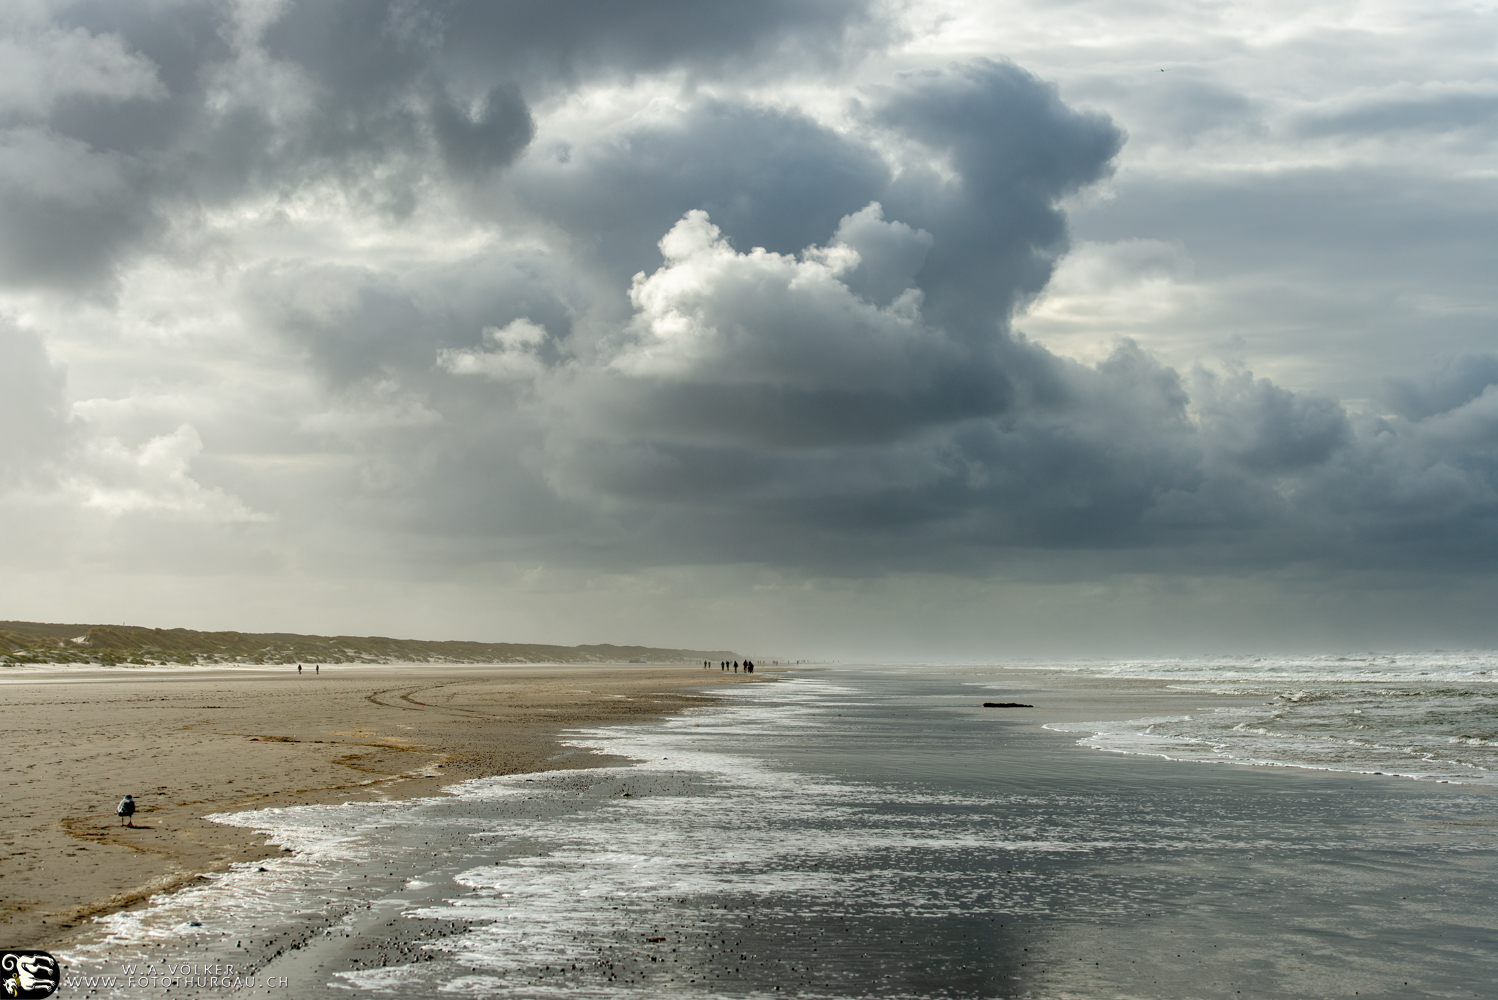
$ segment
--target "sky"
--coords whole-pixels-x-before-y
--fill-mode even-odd
[[[1473,647],[1498,644],[1498,52],[1494,3],[1148,0],[489,2],[485,0],[16,0],[0,17],[0,618],[498,641],[728,647],[752,656],[913,661]]]

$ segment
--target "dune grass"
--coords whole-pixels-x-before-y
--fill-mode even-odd
[[[711,661],[740,658],[732,651],[673,649],[605,644],[566,646],[540,644],[413,640],[374,636],[325,636],[276,633],[207,632],[184,629],[156,629],[135,626],[39,623],[0,621],[0,663],[195,664],[230,663],[275,664],[306,663],[578,663],[642,661],[656,663]]]

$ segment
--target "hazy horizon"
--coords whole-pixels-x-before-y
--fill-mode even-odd
[[[748,655],[890,662],[991,662],[1017,658],[1498,647],[1493,601],[1498,540],[1498,197],[1490,170],[1498,125],[1492,13],[1453,3],[1368,5],[900,2],[559,4],[208,0],[37,0],[0,11],[0,281],[0,618],[19,620],[501,642],[744,649]]]

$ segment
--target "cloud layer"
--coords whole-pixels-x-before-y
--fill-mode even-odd
[[[1192,269],[1204,216],[1169,234],[1102,232],[1129,219],[1099,196],[1165,183],[1139,173],[1121,117],[1090,108],[999,53],[903,58],[921,32],[907,11],[855,1],[819,4],[159,3],[31,4],[4,14],[0,86],[0,488],[13,530],[105,575],[133,573],[148,550],[163,574],[298,580],[297,593],[368,574],[441,584],[529,565],[584,575],[738,567],[810,580],[933,574],[954,579],[1094,580],[1138,574],[1488,574],[1498,533],[1498,354],[1467,349],[1384,370],[1363,399],[1308,381],[1261,376],[1224,329],[1162,333],[1221,307],[1227,292]],[[1467,84],[1328,100],[1284,118],[1298,142],[1353,142],[1405,129],[1480,134],[1490,123],[1490,90]],[[1199,143],[1233,143],[1261,107],[1225,85],[1182,80],[1181,100],[1130,103],[1150,157],[1163,130]],[[1063,351],[1081,329],[1111,329],[1105,350]],[[1094,237],[1075,250],[1068,212],[1090,219]],[[1218,181],[1197,177],[1169,194],[1178,206]],[[17,540],[18,570],[46,562]]]

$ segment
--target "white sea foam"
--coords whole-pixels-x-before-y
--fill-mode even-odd
[[[1479,684],[1498,684],[1498,650],[1469,650],[1385,653],[1373,652],[1313,655],[1231,656],[1043,661],[1018,662],[1004,665],[1012,669],[1072,672],[1100,677],[1251,685],[1254,690],[1281,688],[1286,684],[1340,682],[1453,682]]]
[[[1049,730],[1089,734],[1079,744],[1104,751],[1158,756],[1173,759],[1343,771],[1472,784],[1498,784],[1498,692],[1491,686],[1498,677],[1498,653],[1476,652],[1289,658],[1214,658],[1066,665],[1067,671],[1097,676],[1163,680],[1170,690],[1267,699],[1259,704],[1225,706],[1181,718],[1047,724]]]

